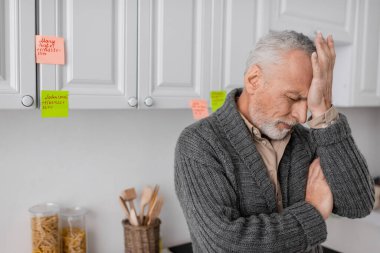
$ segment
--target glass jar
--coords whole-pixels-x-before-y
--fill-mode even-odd
[[[62,230],[61,234],[62,242],[62,253],[86,253],[87,246],[86,235],[86,226],[85,217],[87,210],[83,208],[79,207],[75,207],[73,208],[61,209],[61,218]]]
[[[60,209],[58,205],[53,203],[44,203],[33,206],[29,210],[31,217],[32,241],[32,253],[60,253],[59,223],[59,213]]]

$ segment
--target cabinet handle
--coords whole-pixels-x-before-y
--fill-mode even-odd
[[[146,97],[144,101],[144,103],[147,107],[151,107],[153,105],[153,101],[154,102],[152,97]]]
[[[23,96],[21,102],[25,107],[29,107],[33,105],[34,104],[34,100],[32,96],[28,95],[24,95],[26,96]]]
[[[137,105],[137,101],[136,97],[130,97],[128,100],[128,104],[132,107],[136,107]]]

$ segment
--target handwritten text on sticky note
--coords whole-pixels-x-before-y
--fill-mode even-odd
[[[223,105],[224,102],[226,98],[226,91],[212,91],[210,92],[211,104],[212,112],[214,112]]]
[[[42,90],[41,93],[41,112],[42,118],[55,117],[68,117],[68,91],[54,91]]]
[[[38,63],[49,64],[63,64],[65,63],[64,56],[65,55],[64,50],[64,38],[52,36],[48,36],[36,35],[36,62]]]
[[[209,115],[208,110],[208,104],[207,100],[203,99],[194,99],[190,101],[190,105],[192,109],[193,114],[193,118],[196,120],[199,120],[208,116]]]

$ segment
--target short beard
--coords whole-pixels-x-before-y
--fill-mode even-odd
[[[254,126],[258,128],[260,131],[262,135],[267,135],[270,139],[275,140],[281,140],[285,138],[291,131],[291,129],[280,129],[276,126],[280,123],[284,123],[291,126],[292,127],[298,123],[296,122],[290,122],[283,120],[279,119],[275,120],[270,120],[266,119],[265,115],[259,110],[255,110],[251,105],[249,108],[249,113],[250,119]]]

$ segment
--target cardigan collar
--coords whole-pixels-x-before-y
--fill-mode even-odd
[[[271,182],[263,161],[262,158],[257,150],[252,138],[251,134],[239,112],[236,103],[236,98],[240,96],[242,92],[242,88],[232,90],[227,96],[226,100],[222,107],[218,109],[215,113],[218,120],[227,137],[237,152],[244,163],[248,168],[260,189],[265,197],[268,207],[271,212],[275,212],[276,206],[275,188]]]

